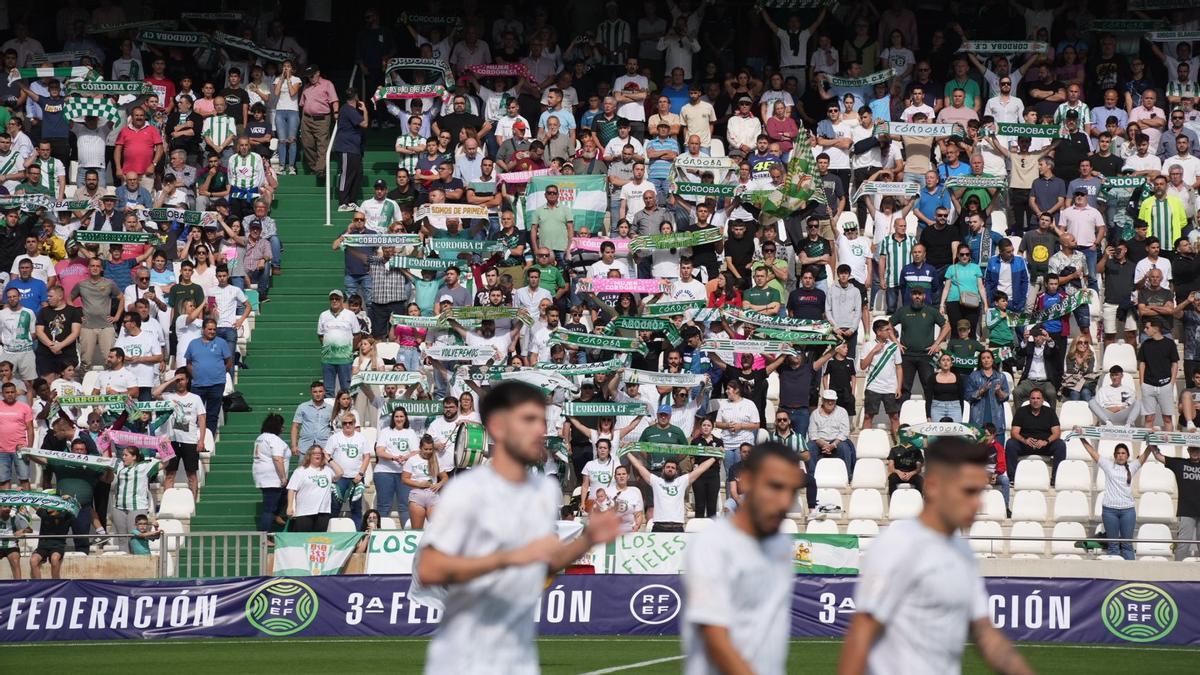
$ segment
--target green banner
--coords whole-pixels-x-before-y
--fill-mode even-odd
[[[117,394],[113,395],[91,395],[69,396],[61,396],[55,399],[58,404],[62,406],[69,407],[74,406],[78,407],[95,406],[125,406],[127,401],[129,401],[129,397],[123,394]]]
[[[507,247],[497,241],[435,238],[430,240],[427,246],[431,250],[440,254],[449,252],[456,253],[466,252],[470,253],[489,254],[504,251]]]
[[[158,235],[148,232],[133,232],[99,231],[77,230],[70,238],[80,244],[138,244],[155,243],[159,241]]]
[[[1141,187],[1147,183],[1146,176],[1112,176],[1110,177],[1104,177],[1102,184],[1103,189],[1129,188],[1134,189]]]
[[[51,511],[64,511],[73,516],[78,515],[79,505],[75,498],[71,496],[61,497],[57,495],[43,492],[31,491],[7,491],[0,491],[0,507],[9,507],[15,509],[26,507]]]
[[[636,338],[627,338],[615,336],[581,333],[560,329],[551,334],[549,344],[563,344],[578,347],[623,352],[635,352],[645,355],[648,348]]]
[[[601,231],[608,208],[608,198],[606,188],[606,175],[582,175],[531,176],[526,192],[525,221],[527,227],[537,209],[546,205],[544,192],[548,186],[556,186],[559,193],[559,205],[572,210],[573,226],[577,234],[584,228],[593,233]]]
[[[199,225],[205,227],[219,227],[218,214],[214,211],[198,211],[168,208],[155,208],[147,211],[149,219],[157,222],[162,221],[180,222],[189,225]]]
[[[729,321],[747,324],[760,327],[785,329],[792,331],[814,333],[832,336],[834,329],[831,323],[821,320],[810,320],[768,315],[752,310],[744,310],[731,307],[724,307],[721,311]]]
[[[580,376],[615,373],[619,369],[625,367],[627,363],[627,357],[617,357],[603,362],[579,364],[560,364],[552,362],[540,361],[533,364],[532,369],[556,373],[566,376]]]
[[[1021,136],[1037,138],[1059,138],[1062,134],[1062,128],[1058,125],[1051,124],[1047,125],[1020,123],[995,123],[996,131],[992,132],[990,127],[981,127],[979,136],[984,137],[992,135],[1015,136]]]
[[[720,459],[724,457],[724,449],[719,447],[634,442],[623,445],[619,449],[618,456],[623,456],[635,452],[652,455],[684,455],[688,456]]]
[[[351,388],[363,385],[375,385],[384,386],[388,385],[409,386],[416,384],[425,385],[425,378],[423,374],[417,371],[361,371],[353,376],[351,380]]]
[[[569,401],[564,404],[564,414],[573,417],[606,417],[629,416],[645,416],[649,414],[648,405],[644,402],[597,402]]]
[[[948,178],[945,182],[945,186],[950,189],[1007,189],[1008,185],[1007,178],[995,176],[975,175],[956,175]]]
[[[690,388],[702,385],[711,381],[708,374],[687,372],[676,373],[657,371],[649,371],[633,369],[626,369],[622,374],[622,382],[630,384],[643,384],[655,386],[685,387]]]
[[[797,533],[793,535],[793,565],[795,574],[832,575],[857,575],[860,556],[858,535],[819,534]]]
[[[130,95],[142,95],[155,93],[152,85],[144,81],[79,81],[71,82],[67,87],[67,93],[74,94]]]
[[[351,234],[343,235],[341,242],[341,248],[354,247],[393,247],[416,246],[422,244],[422,238],[420,234],[382,234],[367,233],[363,234]]]
[[[440,415],[444,413],[444,403],[440,401],[417,399],[387,399],[385,408],[388,414],[392,413],[398,408],[404,408],[409,417],[424,417]]]
[[[835,345],[841,341],[826,334],[756,326],[753,332],[754,336],[776,340],[793,345]]]
[[[653,250],[661,250],[690,247],[723,241],[724,237],[719,228],[703,228],[699,230],[662,235],[640,235],[632,238],[629,245],[630,251]]]
[[[22,457],[37,457],[61,465],[67,465],[101,472],[115,470],[120,464],[120,460],[115,457],[107,458],[95,455],[83,455],[73,452],[57,451],[29,448],[20,448],[16,453]]]
[[[525,310],[513,307],[497,306],[464,306],[452,308],[443,312],[439,317],[439,321],[453,319],[457,321],[468,320],[493,320],[504,319],[517,320],[526,325],[532,325],[533,319]]]
[[[390,319],[391,325],[401,325],[416,328],[420,328],[431,329],[444,327],[438,317],[428,316],[414,316],[398,314],[391,314]]]
[[[707,306],[706,300],[690,300],[688,301],[662,302],[649,304],[645,306],[646,316],[653,317],[661,317],[681,315],[686,314],[688,311],[701,309]]]

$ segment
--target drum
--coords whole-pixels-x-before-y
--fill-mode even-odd
[[[460,425],[456,434],[454,445],[455,469],[467,469],[481,464],[485,457],[489,440],[486,430],[480,423],[467,422]]]

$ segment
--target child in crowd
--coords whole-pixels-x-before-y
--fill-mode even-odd
[[[150,548],[150,541],[157,539],[163,534],[156,524],[153,527],[147,515],[138,515],[135,519],[135,531],[130,542],[130,550],[133,555],[149,555],[151,551]]]

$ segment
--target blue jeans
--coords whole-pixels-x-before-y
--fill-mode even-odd
[[[240,355],[237,348],[238,338],[237,329],[230,327],[219,327],[217,330],[217,336],[227,342],[233,355],[235,366],[239,361]]]
[[[354,522],[356,530],[360,530],[362,523],[362,510],[363,498],[350,501],[350,517]],[[331,498],[332,513],[331,517],[336,518],[341,516],[343,503],[336,495]],[[349,490],[354,484],[353,478],[345,477],[337,481],[338,489],[344,492]]]
[[[1091,401],[1095,394],[1089,386],[1084,386],[1078,391],[1071,389],[1066,389],[1066,396],[1067,400],[1076,401]]]
[[[205,405],[206,421],[206,427],[209,433],[214,435],[217,433],[219,418],[222,408],[224,383],[208,386],[201,386],[193,385],[191,391],[201,398]]]
[[[266,269],[247,272],[247,275],[251,282],[256,285],[259,295],[260,301],[268,299],[271,283],[271,267],[267,265]]]
[[[666,200],[669,193],[669,179],[665,178],[659,179],[649,179],[656,192],[656,196],[659,204],[667,204]],[[653,234],[658,234],[657,232]]]
[[[849,440],[843,440],[836,445],[834,455],[822,455],[820,448],[815,441],[808,441],[807,446],[810,456],[806,464],[808,478],[807,483],[807,495],[808,505],[810,509],[816,508],[817,487],[816,482],[813,478],[818,461],[823,458],[840,458],[846,465],[848,474],[852,476],[856,454],[856,450]]]
[[[278,488],[260,488],[262,495],[262,504],[258,524],[258,530],[264,532],[271,532],[274,524],[274,518],[281,506],[286,506],[286,489],[282,487]]]
[[[1135,508],[1114,508],[1102,506],[1102,521],[1104,525],[1106,537],[1126,539],[1132,539],[1136,520]],[[1106,552],[1111,555],[1118,555],[1127,560],[1135,560],[1133,545],[1129,542],[1109,542]]]
[[[618,191],[609,196],[609,206],[611,222],[609,234],[614,236],[616,231],[619,220],[620,206],[621,201],[619,191]]]
[[[960,401],[946,401],[932,400],[930,403],[930,419],[934,422],[939,422],[946,417],[957,423],[962,421],[962,405]]]
[[[1095,246],[1091,247],[1080,247],[1078,250],[1083,253],[1087,265],[1088,287],[1093,290],[1098,290],[1098,282],[1096,269],[1098,256]]]
[[[401,346],[397,354],[397,361],[405,365],[405,370],[412,372],[417,372],[420,368],[421,353],[418,348]]]
[[[326,390],[332,395],[343,390],[349,391],[351,378],[351,364],[328,364],[322,363],[323,382]],[[341,388],[335,388],[334,384],[340,384]]]
[[[900,305],[901,297],[901,290],[898,286],[886,288],[886,306],[888,315],[894,314]]]
[[[279,167],[294,167],[297,159],[297,133],[299,129],[300,118],[299,111],[289,110],[275,110],[275,117],[276,133],[279,140]]]
[[[347,300],[352,295],[359,295],[362,300],[365,307],[371,303],[372,281],[369,274],[359,275],[350,275],[348,274],[344,276],[344,282]]]
[[[1010,503],[1010,495],[1011,483],[1006,473],[998,473],[996,476],[996,487],[1002,494],[1006,508],[1008,508]]]
[[[267,238],[272,252],[272,259],[271,264],[273,271],[277,271],[280,269],[282,262],[282,245],[278,235],[273,235]]]
[[[398,513],[400,526],[403,527],[405,522],[409,520],[409,514],[408,505],[410,488],[402,482],[400,473],[377,472],[374,475],[374,480],[376,495],[376,508],[380,513],[382,517],[388,517],[394,508]]]

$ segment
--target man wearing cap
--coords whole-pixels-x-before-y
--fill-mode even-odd
[[[394,200],[387,197],[388,184],[381,179],[374,182],[372,198],[365,201],[356,209],[366,217],[365,225],[368,230],[380,233],[385,233],[390,225],[401,220],[401,215],[399,206]]]
[[[844,462],[849,473],[853,473],[856,451],[849,439],[850,433],[850,422],[846,410],[837,405],[837,391],[826,389],[821,392],[821,401],[819,407],[810,416],[807,431],[809,457],[806,463],[806,474],[814,477],[817,464],[823,458],[839,458]],[[817,507],[817,486],[815,480],[807,482],[807,499],[810,512]]]
[[[1136,426],[1141,414],[1141,404],[1136,390],[1131,380],[1126,378],[1123,369],[1120,365],[1114,365],[1109,369],[1108,377],[1103,379],[1096,390],[1095,396],[1089,403],[1089,407],[1100,424],[1110,424],[1118,426]]]
[[[301,94],[299,104],[302,111],[301,140],[305,161],[309,168],[316,176],[317,186],[323,186],[326,180],[324,163],[326,151],[329,141],[332,118],[332,113],[338,108],[338,100],[335,88],[331,81],[322,78],[319,67],[312,63],[303,72],[305,86]]]
[[[508,171],[511,165],[515,165],[518,159],[524,156],[531,149],[531,140],[529,136],[527,123],[522,119],[512,123],[512,136],[501,142],[496,155],[496,162],[504,171]]]
[[[731,156],[747,156],[754,150],[759,136],[763,134],[762,124],[758,117],[754,115],[753,101],[749,95],[742,95],[735,102],[736,114],[728,120],[727,125],[726,137],[728,141],[727,153]]]
[[[1087,262],[1088,286],[1094,290],[1098,290],[1096,273],[1097,253],[1097,244],[1104,239],[1106,228],[1103,215],[1095,208],[1088,203],[1088,190],[1083,187],[1076,187],[1073,192],[1072,205],[1061,212],[1059,223],[1060,233],[1068,233],[1074,236],[1075,243]]]
[[[900,326],[900,344],[903,354],[903,382],[900,399],[907,400],[911,397],[914,377],[919,377],[924,390],[935,371],[929,357],[939,353],[949,334],[950,327],[944,315],[926,303],[928,296],[925,286],[915,285],[909,288],[911,302],[898,308],[890,319],[892,326]]]
[[[641,431],[638,442],[645,443],[680,445],[688,445],[688,439],[681,429],[671,423],[672,409],[670,403],[663,403],[657,407],[655,422]],[[670,457],[666,455],[652,455],[649,461],[649,468],[655,471],[659,470]]]
[[[321,359],[325,389],[332,392],[350,389],[351,367],[354,357],[354,336],[360,332],[360,325],[354,313],[344,307],[345,296],[341,290],[335,289],[329,292],[329,309],[322,312],[318,319],[317,326],[318,339],[321,346]]]

